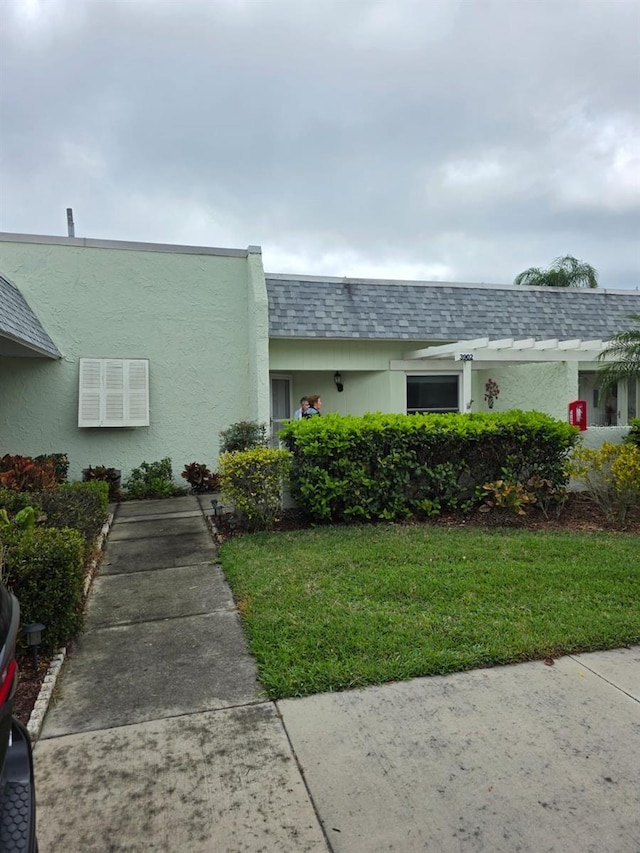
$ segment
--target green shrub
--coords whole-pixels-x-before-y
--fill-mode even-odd
[[[243,421],[232,424],[228,429],[220,432],[221,443],[220,444],[220,453],[229,453],[248,450],[258,447],[269,447],[270,442],[267,430],[266,424],[255,421]]]
[[[640,448],[633,444],[614,444],[606,442],[598,449],[581,447],[574,452],[571,462],[571,473],[585,488],[586,493],[601,510],[609,522],[623,525],[631,511],[640,508]]]
[[[12,531],[5,539],[5,583],[16,595],[20,603],[22,623],[40,622],[46,625],[41,648],[43,652],[54,652],[69,642],[81,629],[83,621],[84,545],[80,532],[72,529],[37,528],[27,531]]]
[[[203,494],[218,491],[219,487],[218,477],[216,473],[210,471],[206,464],[194,462],[186,465],[181,475],[190,484],[192,494]]]
[[[632,444],[640,448],[640,418],[634,418],[629,420],[630,431],[623,441],[628,444]]]
[[[102,481],[78,482],[62,484],[56,488],[41,493],[35,496],[45,517],[46,527],[65,528],[73,528],[81,533],[85,544],[85,556],[88,557],[92,552],[96,539],[108,515],[108,483]]]
[[[364,521],[403,518],[435,513],[441,510],[467,508],[478,502],[477,488],[500,479],[523,484],[535,477],[548,481],[554,489],[564,486],[567,480],[566,460],[579,435],[576,428],[540,413],[515,411],[502,413],[392,415],[373,413],[362,417],[331,415],[286,423],[279,435],[293,455],[292,476],[292,493],[298,504],[317,521]]]
[[[34,505],[34,498],[33,494],[26,492],[20,492],[4,487],[0,487],[0,509],[4,508],[10,516],[14,515],[26,507]]]
[[[249,530],[269,530],[278,519],[282,510],[282,502],[281,497],[283,480],[288,476],[291,454],[284,450],[261,447],[249,450],[223,454],[220,458],[219,465],[220,488],[225,499],[231,501]]]
[[[129,477],[124,484],[127,499],[133,499],[167,498],[177,494],[185,493],[173,483],[172,463],[170,458],[165,458],[159,461],[150,463],[144,462],[137,468],[133,469]]]
[[[109,501],[114,502],[119,502],[122,496],[120,487],[121,483],[121,471],[113,467],[97,466],[90,466],[83,470],[83,482],[102,481],[108,483],[109,495]]]

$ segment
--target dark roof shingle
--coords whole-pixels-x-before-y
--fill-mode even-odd
[[[452,284],[429,282],[395,282],[266,275],[266,280],[269,302],[270,336],[274,338],[303,338],[449,341],[483,337],[506,338],[610,339],[613,335],[629,325],[625,318],[630,314],[640,314],[640,291],[564,289]]]
[[[22,295],[15,286],[0,276],[0,337],[6,337],[41,353],[57,358],[62,355],[42,326]]]

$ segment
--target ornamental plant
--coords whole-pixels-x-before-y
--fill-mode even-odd
[[[219,486],[217,474],[209,470],[205,463],[201,463],[193,462],[185,465],[184,469],[181,473],[181,477],[187,480],[190,486],[190,489],[193,494],[201,494],[214,492],[218,491]]]
[[[479,495],[484,501],[483,506],[479,507],[481,511],[487,512],[493,509],[504,511],[508,514],[523,516],[526,514],[526,507],[536,502],[536,497],[523,483],[500,479],[493,482],[484,484],[481,489]]]
[[[584,486],[586,494],[601,510],[609,522],[623,525],[630,512],[640,508],[640,448],[633,444],[614,444],[606,442],[598,449],[581,447],[574,452],[571,462],[571,472],[578,482]]]
[[[489,378],[485,384],[485,390],[484,399],[488,404],[489,408],[493,408],[494,400],[497,399],[500,393],[500,390],[497,384],[493,379]]]
[[[56,463],[52,457],[44,457],[39,462],[28,456],[6,454],[0,460],[0,486],[17,491],[40,491],[55,487],[58,482],[58,476],[56,472]]]
[[[248,530],[270,530],[282,514],[282,493],[283,483],[289,474],[291,454],[285,450],[261,447],[248,450],[222,454],[219,461],[219,481],[224,500],[231,502]]]

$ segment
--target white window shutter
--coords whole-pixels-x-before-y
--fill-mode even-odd
[[[127,421],[129,426],[149,426],[149,364],[147,360],[141,359],[132,359],[127,362],[126,384],[127,390],[126,400],[127,406]]]
[[[124,360],[108,359],[103,361],[103,387],[104,399],[103,426],[126,426],[125,407],[125,364]]]
[[[102,383],[101,379],[102,371],[102,363],[100,359],[80,359],[80,377],[78,427],[97,427],[101,425],[101,413]]]
[[[149,426],[149,364],[147,359],[80,359],[80,381],[78,426],[83,427],[112,427]]]

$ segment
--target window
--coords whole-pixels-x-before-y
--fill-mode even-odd
[[[459,374],[441,374],[439,375],[421,375],[407,376],[407,413],[426,412],[459,412]]]
[[[78,427],[132,427],[149,425],[149,362],[145,359],[80,359]]]

